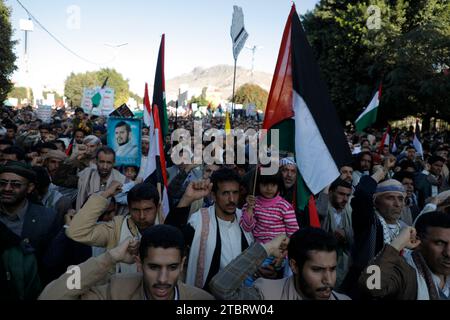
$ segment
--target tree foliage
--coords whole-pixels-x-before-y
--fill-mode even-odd
[[[16,57],[13,51],[13,48],[16,43],[17,42],[12,40],[12,27],[10,21],[10,10],[5,4],[3,0],[0,0],[0,102],[3,102],[7,98],[8,92],[14,87],[10,80],[10,77],[17,67],[15,65]]]
[[[207,87],[206,87],[202,89],[202,94],[199,96],[193,96],[189,102],[190,103],[195,103],[199,106],[207,106],[212,102],[208,100],[206,96]]]
[[[137,94],[130,91],[129,95],[131,99],[132,98],[135,99],[138,105],[143,103],[143,98]]]
[[[115,91],[115,106],[119,106],[127,102],[130,96],[128,80],[124,79],[122,75],[113,69],[102,69],[98,71],[82,73],[71,73],[65,81],[64,95],[66,96],[69,102],[72,107],[80,106],[83,95],[84,89],[87,88],[101,87],[107,77],[108,77],[107,86],[113,88]]]
[[[450,78],[443,69],[450,67],[450,0],[418,0],[414,1],[400,0],[321,0],[313,11],[302,16],[303,24],[320,66],[322,74],[328,85],[333,102],[342,120],[354,121],[371,99],[379,83],[383,82],[383,91],[380,104],[379,117],[379,125],[389,120],[400,119],[410,115],[428,118],[437,114],[441,119],[450,120]],[[367,22],[377,17],[367,9],[371,5],[376,5],[380,13],[380,28],[368,27]]]
[[[24,99],[28,99],[27,96],[27,88],[25,87],[13,87],[11,91],[8,93],[7,97],[10,98],[14,98],[18,99],[22,102]],[[34,99],[33,90],[30,88],[28,88],[30,93],[30,101],[34,101]]]
[[[259,86],[255,84],[247,83],[238,88],[235,94],[235,102],[241,104],[245,104],[254,103],[257,109],[264,111],[267,103],[268,97],[268,92]]]

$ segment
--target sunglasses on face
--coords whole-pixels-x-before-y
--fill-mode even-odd
[[[23,183],[19,181],[9,180],[0,180],[0,188],[6,188],[8,184],[13,188],[15,189],[19,189],[23,187],[26,183]]]

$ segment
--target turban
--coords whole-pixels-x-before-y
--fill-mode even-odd
[[[63,152],[59,150],[51,150],[45,155],[45,159],[50,159],[50,158],[58,160],[63,161],[67,159],[67,155]]]

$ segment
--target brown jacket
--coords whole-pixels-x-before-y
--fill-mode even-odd
[[[143,285],[143,276],[141,273],[119,274],[113,275],[106,284],[99,285],[108,275],[109,270],[114,268],[115,263],[110,254],[107,252],[98,257],[90,259],[78,266],[80,269],[80,289],[69,289],[67,284],[73,284],[72,278],[76,273],[66,273],[49,284],[40,295],[39,300],[145,300]],[[203,290],[178,282],[179,300],[213,300],[212,296]]]
[[[381,252],[370,262],[368,268],[372,265],[378,266],[380,270],[380,288],[369,289],[367,285],[372,283],[372,278],[375,274],[374,272],[366,269],[364,270],[359,279],[359,286],[361,291],[373,298],[379,299],[412,300],[416,300],[418,290],[416,272],[406,261],[395,248],[389,245],[385,245]]]
[[[66,231],[66,235],[73,240],[90,246],[105,247],[110,250],[119,244],[122,224],[126,216],[115,216],[112,221],[105,223],[97,223],[98,219],[107,207],[109,203],[107,199],[98,194],[93,194],[74,217]],[[129,229],[134,236],[138,235],[138,230],[132,219],[128,219]]]

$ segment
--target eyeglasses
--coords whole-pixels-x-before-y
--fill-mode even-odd
[[[6,188],[8,184],[13,188],[15,189],[19,189],[25,185],[26,184],[19,181],[7,180],[0,180],[0,188]]]

